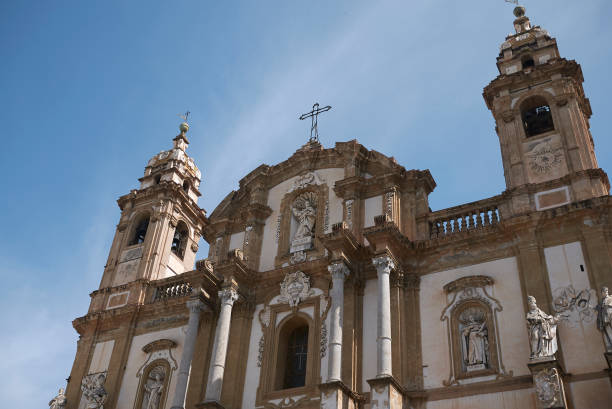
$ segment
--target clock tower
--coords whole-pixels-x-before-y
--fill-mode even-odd
[[[555,39],[545,30],[537,26],[532,26],[524,8],[519,6],[514,9],[514,22],[515,34],[508,35],[503,43],[497,61],[499,75],[484,89],[483,96],[496,121],[496,129],[500,142],[507,192],[511,196],[510,211],[514,214],[543,210],[594,197],[609,195],[609,183],[606,173],[598,167],[589,121],[592,111],[583,89],[583,77],[580,65],[575,60],[568,60],[560,56]]]

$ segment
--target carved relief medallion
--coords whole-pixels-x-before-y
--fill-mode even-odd
[[[562,401],[560,383],[558,373],[556,368],[546,368],[534,375],[536,394],[540,408],[550,408],[557,407],[560,402]]]
[[[563,153],[561,147],[554,148],[547,144],[535,150],[529,156],[530,158],[529,165],[534,172],[541,173],[548,173],[555,167],[561,164]]]
[[[283,302],[287,302],[291,307],[295,307],[303,300],[311,296],[313,293],[310,287],[310,279],[306,274],[300,271],[292,273],[288,273],[281,284],[280,289],[280,300]]]

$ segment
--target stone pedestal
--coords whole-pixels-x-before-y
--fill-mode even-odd
[[[544,358],[543,359],[533,360],[528,363],[528,367],[532,374],[537,401],[537,407],[540,409],[546,409],[567,408],[567,405],[562,377],[564,372],[559,362],[553,357],[548,359]]]
[[[362,396],[352,391],[350,388],[340,381],[334,381],[319,385],[321,393],[321,408],[328,409],[355,409],[360,407],[360,402],[364,400]]]
[[[367,380],[370,386],[370,405],[371,409],[402,409],[404,404],[404,398],[403,389],[399,384],[396,379],[391,376],[384,377],[378,377],[374,379]]]
[[[295,239],[291,242],[290,253],[294,253],[299,251],[303,251],[310,250],[313,246],[313,238],[311,237],[303,237],[305,238]]]

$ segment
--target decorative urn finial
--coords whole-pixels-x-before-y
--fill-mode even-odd
[[[186,122],[182,122],[179,127],[180,132],[184,135],[188,132],[189,128],[189,124]]]
[[[514,8],[513,12],[515,17],[519,18],[524,16],[526,11],[525,7],[521,6],[518,6]]]

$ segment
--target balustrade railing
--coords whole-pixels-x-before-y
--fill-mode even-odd
[[[459,233],[483,229],[495,225],[501,221],[501,216],[498,205],[501,203],[501,197],[498,196],[488,199],[434,212],[430,214],[429,220],[430,230],[430,238],[436,238],[445,237]]]
[[[154,294],[153,301],[158,301],[177,297],[181,297],[186,296],[191,294],[193,289],[191,283],[184,281],[180,281],[178,282],[173,282],[157,286]]]

